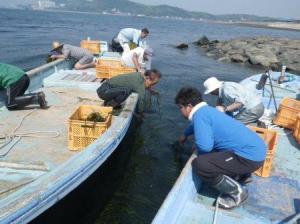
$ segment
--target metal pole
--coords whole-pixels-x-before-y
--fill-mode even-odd
[[[277,106],[274,93],[272,81],[271,76],[271,72],[273,71],[269,70],[268,73],[268,75],[270,83],[272,95],[273,99],[276,112],[277,112]]]

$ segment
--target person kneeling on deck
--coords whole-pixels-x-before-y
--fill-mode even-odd
[[[219,96],[216,107],[219,111],[224,112],[238,120],[246,125],[253,123],[257,123],[258,119],[263,115],[264,111],[264,106],[259,96],[249,90],[245,87],[238,83],[232,82],[220,82],[216,77],[212,77],[207,79],[204,83],[205,91],[204,93]]]
[[[139,72],[143,72],[142,65],[143,63],[147,63],[146,64],[147,69],[150,69],[151,65],[151,59],[153,55],[153,50],[150,48],[144,49],[140,47],[138,47],[134,49],[127,52],[124,52],[121,59],[122,66],[134,68]]]
[[[43,92],[24,94],[28,88],[30,83],[30,80],[27,74],[21,69],[15,66],[7,64],[0,63],[0,89],[6,89],[5,104],[8,110],[17,110],[22,109],[26,106],[33,104],[37,104],[43,109],[47,109],[47,103],[45,99],[45,96]]]
[[[179,143],[184,143],[190,135],[194,134],[195,145],[198,155],[192,162],[193,172],[205,182],[209,184],[221,193],[219,199],[219,206],[226,209],[230,209],[238,206],[245,201],[248,195],[247,190],[242,187],[233,177],[245,175],[253,172],[263,165],[266,153],[266,147],[263,141],[256,134],[239,122],[203,102],[201,94],[196,88],[182,88],[178,93],[175,99],[175,103],[179,106],[180,111],[183,116],[191,121],[191,123],[179,139]]]
[[[146,71],[144,75],[140,73],[136,72],[137,73],[131,73],[113,77],[105,82],[97,89],[97,93],[100,98],[104,100],[104,105],[107,106],[117,107],[118,106],[127,99],[131,92],[135,92],[139,94],[138,109],[137,107],[138,112],[142,114],[143,110],[144,112],[146,90],[152,91],[151,87],[158,83],[161,76],[160,72],[154,68],[150,70]]]
[[[87,50],[76,46],[74,46],[67,44],[61,44],[58,42],[53,42],[52,47],[54,48],[50,51],[54,54],[50,57],[53,59],[68,59],[72,58],[79,61],[73,66],[77,70],[83,69],[90,68],[95,66],[94,60],[94,56]]]

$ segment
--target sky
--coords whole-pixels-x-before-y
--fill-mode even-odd
[[[287,18],[300,19],[300,0],[130,0],[141,3],[152,5],[167,4],[172,6],[176,6],[182,8],[193,11],[197,11],[206,12],[214,14],[236,14],[240,13],[245,14],[249,14],[262,16],[266,16],[283,18]],[[11,6],[15,4],[25,3],[29,3],[35,0],[0,0],[0,7],[9,5]]]
[[[167,4],[172,6],[176,6],[182,8],[192,11],[197,11],[206,12],[214,14],[240,14],[250,14],[254,15],[275,17],[284,18],[289,18],[300,19],[300,0],[131,0],[133,1],[145,4],[157,5],[162,4]]]

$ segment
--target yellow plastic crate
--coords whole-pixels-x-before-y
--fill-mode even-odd
[[[131,73],[136,71],[135,69],[122,66],[108,66],[96,65],[96,77],[100,79],[109,79],[115,76]]]
[[[270,173],[272,167],[272,163],[275,152],[277,141],[277,139],[278,135],[276,131],[266,129],[250,126],[247,127],[249,128],[256,133],[260,137],[263,139],[267,147],[266,157],[264,162],[262,166],[256,171],[255,172],[256,175],[263,177],[267,177],[271,174]]]
[[[93,54],[99,54],[101,49],[100,46],[100,41],[92,40],[82,40],[80,43],[80,47],[88,50]]]
[[[96,66],[101,67],[101,66],[114,67],[122,67],[121,60],[116,60],[102,59],[98,59],[96,65]]]
[[[298,113],[300,113],[300,101],[290,98],[283,98],[281,102],[275,118],[273,119],[273,123],[282,127],[294,130],[294,126],[297,118]]]
[[[73,151],[76,151],[84,148],[95,140],[108,129],[111,124],[112,117],[112,113],[113,107],[107,107],[91,105],[81,105],[73,112],[68,121],[68,148]],[[88,115],[93,112],[98,112],[105,118],[105,122],[98,122],[86,121]]]
[[[297,117],[294,130],[293,135],[297,142],[300,144],[300,112],[297,116]]]

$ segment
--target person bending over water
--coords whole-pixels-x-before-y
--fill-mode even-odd
[[[219,197],[219,206],[225,209],[229,209],[237,207],[247,199],[248,195],[247,190],[238,182],[233,178],[238,176],[249,175],[263,165],[266,154],[266,146],[260,137],[241,123],[221,112],[203,102],[201,94],[197,89],[188,87],[189,88],[182,88],[178,93],[175,99],[175,103],[177,104],[182,115],[191,122],[183,134],[179,139],[179,143],[184,143],[190,135],[194,135],[196,151],[198,155],[192,162],[192,166],[194,173],[204,181],[221,193]]]

